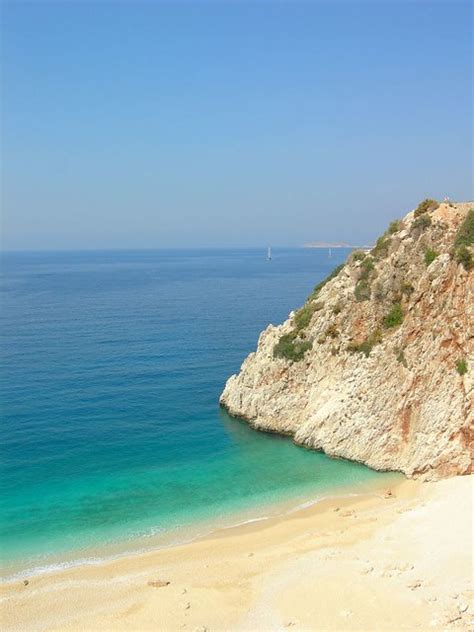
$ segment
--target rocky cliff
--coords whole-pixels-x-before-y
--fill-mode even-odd
[[[343,266],[317,286],[303,307],[289,315],[288,320],[279,326],[270,325],[260,336],[257,351],[246,358],[239,373],[230,377],[221,396],[220,402],[231,414],[245,419],[256,429],[292,435],[297,443],[332,455],[362,462],[376,469],[401,471],[411,477],[432,479],[470,472],[472,461],[473,414],[472,409],[473,299],[473,275],[474,203],[439,203],[426,199],[418,208],[392,224],[370,252],[353,252]]]

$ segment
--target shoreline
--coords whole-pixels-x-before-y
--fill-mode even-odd
[[[2,583],[2,627],[6,630],[196,630],[269,630],[285,628],[329,630],[446,629],[447,624],[465,630],[472,605],[471,567],[472,475],[433,483],[405,480],[392,486],[393,495],[386,497],[380,493],[329,498],[287,514],[226,528],[188,543],[87,566],[80,566],[33,576],[26,587],[20,580]]]
[[[387,471],[385,481],[377,480],[359,481],[352,485],[342,485],[326,492],[320,496],[317,491],[263,503],[264,513],[259,513],[257,504],[226,513],[224,518],[218,523],[215,518],[201,518],[187,524],[151,536],[140,535],[135,538],[119,540],[103,545],[91,546],[77,555],[72,551],[68,553],[53,555],[42,564],[39,559],[23,560],[5,566],[0,577],[0,586],[20,581],[67,570],[91,566],[98,566],[127,558],[191,544],[200,540],[224,535],[230,530],[244,526],[248,523],[259,523],[275,519],[283,519],[308,507],[316,506],[323,502],[340,499],[361,497],[384,492],[389,485],[393,488],[405,479],[401,473]]]

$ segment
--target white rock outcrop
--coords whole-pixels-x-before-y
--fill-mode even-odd
[[[256,429],[292,435],[296,442],[332,455],[362,462],[375,469],[403,471],[407,476],[432,479],[471,472],[473,419],[472,404],[473,313],[473,275],[454,255],[454,243],[460,227],[471,219],[473,203],[453,204],[448,203],[424,214],[424,226],[410,213],[379,241],[379,246],[364,257],[352,254],[339,274],[308,299],[306,306],[311,315],[310,322],[298,328],[295,311],[280,327],[271,325],[260,335],[257,351],[246,358],[238,375],[230,377],[221,396],[220,402],[231,414],[245,419]],[[275,347],[284,334],[289,334],[296,345],[305,344],[308,348],[301,359],[294,361],[273,355]],[[403,313],[402,322],[391,326],[386,317],[396,307]],[[426,264],[425,255],[430,248],[437,255],[431,263]]]

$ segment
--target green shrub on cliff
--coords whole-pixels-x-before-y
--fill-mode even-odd
[[[387,256],[390,246],[392,242],[391,236],[400,230],[402,226],[402,222],[399,220],[393,220],[389,225],[385,232],[378,238],[374,247],[371,251],[371,253],[375,258],[379,259],[384,258]]]
[[[332,323],[326,328],[325,333],[326,336],[331,338],[335,338],[339,336],[339,331],[334,323]]]
[[[470,246],[474,244],[474,209],[470,209],[467,214],[465,219],[459,228],[456,235],[454,243],[454,247],[466,246]]]
[[[396,350],[395,348],[396,357],[397,361],[402,364],[405,368],[408,368],[407,360],[406,359],[403,348],[397,348]]]
[[[454,241],[454,257],[457,262],[462,264],[466,270],[471,270],[474,266],[473,256],[469,249],[474,243],[474,209],[470,209],[465,219],[459,228]]]
[[[427,198],[421,202],[415,210],[414,215],[415,218],[425,213],[430,212],[435,210],[439,207],[439,203],[436,200]]]
[[[403,322],[403,317],[404,317],[401,305],[400,303],[395,303],[390,310],[383,320],[383,324],[385,328],[391,328],[395,327],[399,325]]]
[[[429,247],[425,252],[424,259],[426,265],[428,266],[438,257],[439,253],[438,253]]]
[[[374,269],[374,262],[372,258],[373,257],[367,256],[362,262],[360,265],[360,269],[361,269],[359,276],[360,281],[361,280],[366,280],[369,278],[370,274]]]
[[[474,266],[473,258],[471,253],[466,246],[462,246],[457,248],[455,252],[455,258],[457,262],[463,265],[466,270],[471,270]]]
[[[353,353],[357,352],[362,353],[367,357],[369,356],[372,350],[375,345],[381,343],[382,339],[382,334],[379,328],[371,334],[365,338],[362,342],[358,343],[350,343],[347,348],[347,350]]]
[[[321,310],[324,306],[324,302],[308,300],[303,307],[296,311],[294,318],[296,330],[300,331],[306,328],[309,324],[314,313]]]
[[[413,285],[409,282],[403,281],[401,284],[400,289],[401,293],[407,296],[409,296],[413,293],[415,289]]]
[[[308,301],[303,307],[296,311],[294,318],[295,326],[297,330],[301,330],[307,327],[310,322],[312,317],[316,310],[316,303]]]
[[[431,226],[432,222],[430,217],[425,215],[422,215],[413,221],[412,226],[412,230],[421,229],[419,230],[424,230],[430,226]]]
[[[367,256],[360,264],[360,268],[359,277],[354,290],[356,300],[359,302],[370,299],[371,295],[371,289],[369,279],[374,269],[374,261],[371,256]]]
[[[302,359],[307,350],[308,350],[312,347],[312,343],[308,341],[302,341],[297,338],[296,332],[291,332],[291,333],[283,335],[275,346],[273,352],[274,357],[279,358],[283,358],[292,361],[298,361]]]
[[[387,231],[389,234],[393,234],[401,229],[401,223],[399,220],[395,220],[391,222],[387,230]]]
[[[356,251],[354,251],[351,256],[351,257],[353,261],[362,261],[366,257],[366,253],[360,250]]]
[[[466,360],[464,358],[457,360],[456,366],[457,372],[462,376],[466,374],[468,370],[468,366]]]
[[[378,238],[374,247],[371,252],[372,255],[377,258],[383,258],[387,256],[391,241],[390,237],[386,233]]]

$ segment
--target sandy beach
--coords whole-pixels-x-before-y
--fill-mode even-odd
[[[378,490],[357,497],[349,496],[327,500],[292,514],[221,531],[212,536],[186,545],[128,557],[91,567],[84,566],[32,577],[27,586],[20,580],[2,585],[2,629],[7,630],[209,630],[383,630],[472,629],[472,476],[454,478],[436,483],[423,483],[407,480],[392,488],[390,495]]]

